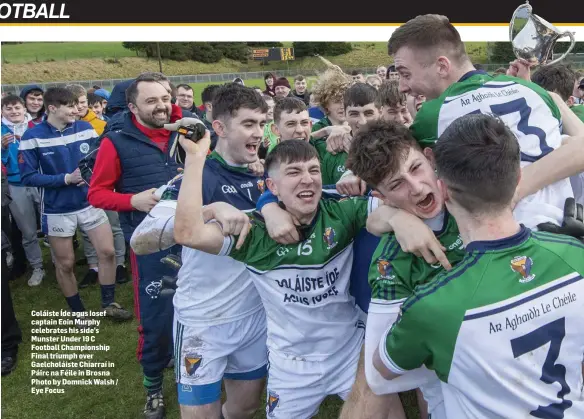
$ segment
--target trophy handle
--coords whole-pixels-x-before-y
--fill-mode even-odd
[[[575,45],[575,38],[573,33],[568,31],[559,35],[558,39],[563,37],[565,36],[569,36],[571,40],[571,44],[570,46],[564,54],[560,57],[550,62],[545,64],[546,65],[551,65],[556,63],[564,59],[571,51]]]
[[[527,8],[530,15],[531,15],[532,9],[531,5],[529,4],[529,0],[527,0],[525,4],[523,4],[516,8],[516,9],[513,14],[510,22],[509,31],[509,39],[512,44],[513,40],[513,33],[515,18],[519,11],[523,9]]]

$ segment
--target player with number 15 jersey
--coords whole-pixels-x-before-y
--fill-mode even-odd
[[[502,75],[493,77],[483,71],[476,70],[466,73],[458,82],[451,85],[436,99],[426,102],[419,111],[411,128],[413,135],[423,147],[432,147],[447,127],[456,119],[468,114],[493,114],[502,119],[516,136],[520,144],[522,167],[534,162],[561,146],[562,139],[560,111],[548,93],[541,87],[533,83],[519,78]],[[529,228],[536,228],[538,224],[546,222],[561,224],[565,199],[574,196],[572,187],[569,179],[564,179],[545,188],[519,202],[515,209],[515,217]]]

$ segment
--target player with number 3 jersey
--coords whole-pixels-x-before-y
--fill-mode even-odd
[[[453,122],[446,130],[434,150],[440,188],[448,210],[456,219],[466,251],[464,259],[451,271],[441,273],[426,285],[418,286],[412,295],[403,303],[398,321],[386,332],[374,356],[374,365],[383,377],[390,380],[423,365],[435,371],[441,381],[447,417],[487,419],[500,418],[584,418],[583,373],[584,335],[581,330],[584,319],[584,244],[568,236],[533,231],[514,220],[511,203],[520,174],[519,145],[513,133],[497,118],[484,115],[468,115]]]
[[[400,74],[400,90],[412,94],[423,94],[428,98],[419,111],[411,128],[414,136],[423,147],[433,147],[447,127],[458,118],[468,114],[493,114],[502,119],[516,136],[520,144],[522,167],[534,163],[551,154],[562,145],[560,111],[548,93],[535,84],[517,77],[501,76],[493,77],[482,71],[476,70],[467,55],[459,34],[445,16],[423,15],[411,20],[393,32],[388,44],[388,52],[394,57],[396,68]],[[530,228],[535,228],[538,224],[546,222],[562,223],[564,199],[575,196],[567,175],[563,180],[549,179],[550,174],[542,170],[536,173],[539,188],[524,194],[520,186],[515,213],[518,220]],[[559,167],[567,162],[557,161]]]

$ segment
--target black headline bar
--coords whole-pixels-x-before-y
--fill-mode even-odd
[[[101,0],[88,8],[87,2],[77,0],[49,3],[37,2],[10,2],[4,3],[0,2],[0,25],[4,23],[85,24],[189,24],[240,24],[244,23],[267,24],[319,24],[396,24],[403,23],[419,14],[434,13],[448,16],[452,23],[508,24],[514,11],[523,1],[493,0],[468,2],[419,0],[411,2],[396,2],[392,1],[361,3],[356,6],[351,2],[349,8],[339,1],[321,0],[317,2],[297,0],[286,4],[263,1],[239,2],[228,0],[218,9],[214,4],[193,2],[189,0],[174,0],[168,3],[154,2],[150,3],[143,0]],[[553,23],[584,23],[584,16],[570,0],[557,1],[533,0],[532,5],[534,13]]]

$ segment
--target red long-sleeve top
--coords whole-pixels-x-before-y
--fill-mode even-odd
[[[120,212],[127,212],[135,210],[131,203],[131,199],[134,194],[128,194],[115,192],[115,186],[121,176],[121,166],[118,154],[111,140],[107,136],[102,139],[99,149],[94,167],[88,194],[88,200],[91,205],[98,208]],[[140,124],[132,114],[132,121],[139,130],[150,139],[165,153],[168,149],[171,132],[165,129],[150,129]],[[171,122],[174,122],[182,117],[182,112],[179,106],[172,105]]]

